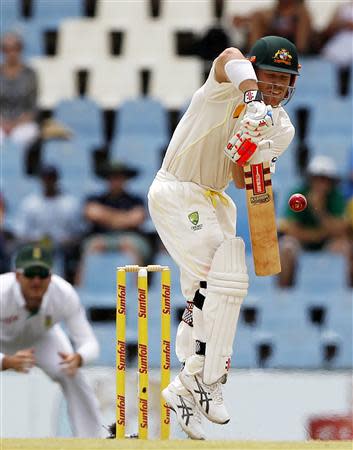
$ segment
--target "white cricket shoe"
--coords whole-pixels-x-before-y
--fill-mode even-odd
[[[204,416],[211,421],[218,424],[225,424],[229,422],[230,416],[224,404],[222,392],[221,383],[217,382],[210,385],[206,385],[199,374],[189,374],[184,370],[178,375],[183,385],[192,395],[198,407]]]
[[[188,392],[182,395],[168,386],[162,392],[163,397],[171,410],[175,411],[177,420],[182,429],[191,439],[204,440],[206,436],[202,427],[201,419],[201,415],[195,403],[193,396]]]

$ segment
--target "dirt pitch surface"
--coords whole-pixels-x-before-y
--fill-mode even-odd
[[[296,442],[259,442],[251,441],[247,442],[237,441],[203,441],[181,440],[173,440],[167,441],[151,440],[145,441],[136,439],[126,440],[104,440],[82,439],[2,439],[0,442],[0,450],[107,450],[111,449],[120,450],[133,450],[138,449],[157,450],[161,449],[176,450],[189,450],[198,449],[205,450],[212,449],[225,450],[229,449],[236,450],[352,450],[353,446],[352,441],[318,441]]]

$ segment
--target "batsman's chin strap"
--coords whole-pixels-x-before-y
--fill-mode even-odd
[[[205,197],[210,200],[214,208],[216,208],[217,204],[217,200],[219,199],[225,206],[229,206],[229,202],[227,198],[220,192],[209,189],[204,192]]]

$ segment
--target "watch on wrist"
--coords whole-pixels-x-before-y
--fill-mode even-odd
[[[247,104],[254,101],[259,101],[259,102],[263,101],[263,96],[261,91],[259,90],[248,90],[244,92],[244,103]]]

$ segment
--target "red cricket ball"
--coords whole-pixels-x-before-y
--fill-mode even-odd
[[[299,193],[295,193],[289,198],[288,203],[291,209],[296,212],[300,212],[304,210],[307,206],[307,201],[305,196]]]

